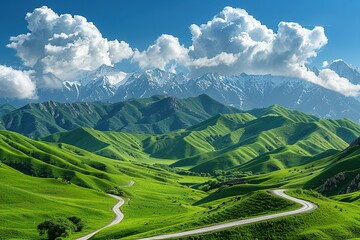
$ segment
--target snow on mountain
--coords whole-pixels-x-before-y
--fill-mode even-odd
[[[173,96],[181,98],[196,96],[204,93],[218,101],[245,110],[269,106],[275,104],[311,113],[320,117],[333,118],[340,118],[347,117],[359,122],[360,120],[360,102],[351,97],[346,97],[340,94],[311,83],[297,78],[282,77],[269,75],[252,75],[242,74],[237,76],[225,77],[215,73],[209,73],[195,79],[188,79],[179,82],[173,81],[177,76],[169,74],[165,85],[163,75],[159,75],[156,70],[143,73],[131,76],[125,84],[119,87],[116,94],[110,101],[119,101],[131,98],[148,97],[155,95],[167,94]]]
[[[351,65],[340,59],[334,61],[329,65],[329,69],[330,69],[334,71],[341,77],[347,78],[348,80],[354,84],[360,84],[360,70],[357,68]]]
[[[84,86],[92,82],[100,80],[103,81],[103,78],[106,77],[111,85],[113,85],[117,87],[124,83],[129,75],[127,73],[120,71],[116,68],[111,66],[105,65],[101,65],[99,68],[93,71],[84,71],[81,75],[79,82],[82,86]]]
[[[197,78],[191,79],[182,74],[176,74],[156,69],[128,74],[110,66],[103,65],[97,69],[81,73],[81,77],[78,81],[70,82],[63,82],[62,88],[49,90],[44,88],[38,90],[39,102],[54,100],[59,102],[100,101],[108,101],[115,102],[133,98],[139,98],[150,97],[154,95],[168,95],[183,98],[206,94],[218,101],[244,110],[265,107],[276,104],[310,113],[322,117],[336,119],[346,117],[360,123],[360,102],[352,97],[346,97],[338,93],[300,79],[268,75],[252,75],[242,74],[235,76],[222,76],[216,73],[209,73]],[[336,61],[329,66],[340,75],[347,76],[355,82],[359,74],[357,69],[340,61]],[[3,103],[13,103],[7,99]]]

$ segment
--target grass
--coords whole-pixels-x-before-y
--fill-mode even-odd
[[[226,106],[216,101],[205,95],[199,95],[201,96],[184,99],[178,99],[173,97],[163,96],[155,96],[143,99],[131,99],[126,101],[111,104],[98,102],[88,103],[84,102],[70,103],[60,103],[52,101],[48,101],[43,103],[31,103],[19,109],[14,110],[9,106],[0,106],[0,125],[8,127],[6,129],[17,132],[29,137],[35,138],[44,137],[51,134],[72,130],[81,127],[93,128],[103,131],[117,131],[137,133],[160,134],[184,128],[191,126],[219,113],[232,113],[241,112],[238,109]]]
[[[14,238],[38,239],[36,232],[36,225],[50,217],[68,217],[74,214],[85,220],[88,224],[84,231],[76,236],[103,226],[113,218],[111,208],[117,200],[107,196],[103,191],[119,187],[131,201],[124,208],[124,213],[137,223],[147,221],[153,217],[153,212],[165,219],[178,214],[187,214],[192,213],[199,208],[190,204],[204,197],[206,193],[183,186],[176,181],[188,178],[157,168],[125,161],[115,161],[66,144],[46,143],[29,139],[18,134],[6,131],[0,131],[0,137],[1,181],[0,185],[1,191],[0,195],[1,203],[4,207],[0,209],[0,215],[2,219],[0,226],[0,236],[7,239]],[[133,187],[123,187],[131,180],[136,182]],[[139,219],[136,215],[145,217]]]
[[[0,239],[18,238],[37,239],[36,224],[50,217],[68,217],[75,214],[87,222],[84,232],[73,236],[79,236],[104,225],[112,219],[111,207],[117,201],[103,193],[118,186],[128,201],[122,208],[125,218],[121,224],[108,228],[96,235],[93,239],[125,238],[130,239],[184,230],[221,222],[293,209],[297,206],[288,201],[269,194],[265,190],[273,188],[295,188],[320,189],[324,182],[340,172],[346,173],[347,178],[324,194],[334,196],[330,199],[311,191],[291,190],[289,194],[315,202],[320,207],[314,212],[228,230],[205,235],[210,239],[227,238],[231,239],[242,238],[246,239],[289,238],[296,235],[300,239],[339,238],[343,236],[350,238],[360,236],[359,221],[359,193],[339,195],[359,173],[360,146],[346,148],[348,144],[360,131],[359,125],[347,120],[321,120],[310,115],[274,106],[270,108],[235,114],[220,114],[189,128],[158,135],[135,134],[111,132],[102,132],[88,128],[79,128],[70,132],[60,133],[45,138],[48,142],[33,140],[9,131],[0,131],[0,218]],[[241,175],[243,184],[222,187],[205,192],[195,189],[197,185],[212,179],[212,177],[182,176],[148,164],[161,162],[198,172],[212,172],[219,169],[225,169],[231,172],[247,171],[251,173]],[[136,181],[133,187],[124,187],[131,180]],[[200,107],[198,102],[194,102],[194,107]],[[190,237],[196,239],[204,236]]]
[[[359,206],[351,203],[342,203],[322,196],[315,192],[300,190],[290,190],[289,194],[296,197],[305,199],[316,203],[319,207],[314,211],[309,213],[272,220],[234,228],[227,230],[202,235],[180,238],[178,239],[346,239],[355,238],[360,236],[360,229]]]
[[[265,191],[261,191],[243,196],[239,196],[223,199],[220,201],[210,202],[206,204],[195,206],[187,206],[185,202],[173,197],[173,201],[187,208],[191,207],[196,212],[190,213],[177,213],[176,218],[167,212],[157,216],[157,212],[153,212],[152,218],[144,219],[147,211],[149,207],[137,209],[142,212],[142,217],[135,222],[130,219],[124,221],[120,226],[109,229],[96,235],[94,239],[100,239],[119,238],[130,239],[161,234],[181,231],[209,225],[216,223],[225,222],[237,219],[241,219],[253,216],[263,215],[296,208],[299,206],[289,201],[270,194]],[[124,209],[125,216],[131,217],[131,211],[127,212],[128,207]],[[157,205],[156,210],[164,208],[164,206]],[[141,203],[146,205],[145,200]],[[172,196],[170,194],[166,196]],[[191,202],[196,199],[192,199]]]
[[[40,222],[52,217],[67,217],[75,215],[86,221],[86,225],[83,231],[90,232],[104,225],[112,220],[113,216],[111,209],[116,201],[102,192],[79,187],[73,184],[66,184],[58,180],[52,179],[44,179],[28,176],[9,167],[1,163],[0,170],[0,216],[1,220],[0,229],[0,239],[39,239],[36,227]],[[72,235],[77,236],[83,233]]]
[[[171,166],[186,169],[200,173],[212,173],[216,170],[226,170],[251,171],[255,173],[265,173],[297,166],[304,164],[311,160],[313,156],[332,149],[343,150],[360,134],[360,126],[348,119],[336,120],[321,120],[311,115],[276,106],[242,113],[226,114],[219,114],[210,118],[191,127],[158,135],[135,134],[115,132],[102,132],[87,128],[82,128],[49,136],[42,139],[47,141],[68,143],[87,150],[96,154],[115,159],[124,159],[142,162],[171,164]]]

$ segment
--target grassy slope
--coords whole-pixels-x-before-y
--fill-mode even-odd
[[[259,150],[264,150],[264,154],[260,157],[248,162],[242,170],[262,171],[267,173],[247,177],[248,184],[243,184],[222,188],[209,194],[182,186],[178,182],[196,182],[200,180],[193,177],[182,177],[162,170],[122,161],[114,161],[66,144],[46,143],[28,139],[18,134],[0,130],[0,158],[8,170],[5,163],[27,174],[49,178],[38,180],[59,183],[54,177],[71,177],[71,182],[89,189],[81,188],[88,194],[94,190],[102,191],[115,186],[123,185],[131,179],[137,182],[132,188],[122,188],[131,200],[129,205],[122,207],[126,217],[122,224],[111,228],[99,234],[96,238],[121,237],[131,237],[137,234],[145,235],[173,231],[225,220],[230,218],[245,217],[233,213],[245,206],[251,215],[263,214],[264,209],[246,204],[246,195],[236,203],[234,196],[244,195],[259,190],[278,187],[295,187],[318,188],[322,182],[340,171],[359,171],[359,149],[354,147],[342,152],[332,150],[322,153],[329,148],[342,149],[357,133],[359,126],[347,120],[333,121],[319,121],[302,114],[295,115],[276,106],[268,109],[265,116],[256,118],[248,113],[217,116],[208,120],[205,124],[196,125],[189,130],[183,130],[159,136],[132,135],[117,133],[103,133],[88,129],[77,129],[66,139],[95,153],[107,150],[112,145],[117,147],[108,151],[112,154],[123,153],[123,158],[128,159],[132,150],[137,148],[138,157],[148,158],[147,154],[163,151],[161,155],[178,149],[169,147],[179,138],[185,141],[176,147],[192,146],[186,154],[191,154],[195,151],[213,152],[217,153],[237,152],[246,152],[246,147],[239,150],[245,142],[249,154],[259,154]],[[357,199],[350,203],[344,203],[319,197],[309,192],[305,193],[296,192],[300,196],[314,201],[325,208],[301,226],[306,230],[301,232],[297,225],[298,218],[292,217],[280,220],[274,229],[271,224],[260,225],[256,224],[245,228],[251,230],[231,230],[220,233],[231,238],[233,233],[249,238],[254,237],[255,231],[260,231],[260,237],[265,238],[279,229],[285,236],[289,236],[285,225],[292,231],[309,238],[322,237],[336,237],[342,234],[349,237],[356,236],[358,219],[354,218],[354,213],[359,213]],[[332,233],[326,226],[313,223],[317,221],[323,221],[322,217],[329,218],[332,214],[349,225],[334,226]],[[16,197],[18,189],[8,184],[2,188]],[[279,171],[268,166],[269,161],[281,167]],[[12,216],[1,211],[6,221],[11,222]],[[268,198],[262,196],[258,205],[268,202]],[[9,234],[10,224],[2,228],[5,234]],[[356,199],[352,194],[337,200]],[[40,204],[33,209],[41,216]],[[248,198],[249,203],[256,201],[256,195]],[[84,214],[87,210],[79,208],[77,213]],[[325,221],[330,227],[335,222]],[[60,139],[67,135],[54,135]],[[293,158],[287,163],[289,156],[298,156]],[[231,169],[236,171],[242,168],[235,167]],[[26,233],[19,231],[18,236]],[[250,137],[256,135],[261,132],[258,137]],[[340,190],[335,189],[333,194]]]
[[[106,166],[106,175],[119,186],[132,179],[137,183],[131,188],[122,187],[128,197],[132,200],[122,209],[126,217],[122,225],[112,227],[97,235],[95,239],[105,239],[111,237],[125,237],[132,239],[135,235],[144,236],[187,229],[232,219],[264,214],[292,206],[285,202],[269,197],[267,193],[261,192],[245,195],[254,191],[276,187],[304,186],[310,180],[324,172],[331,164],[339,161],[328,161],[330,153],[315,157],[303,166],[249,177],[250,184],[242,184],[224,188],[208,196],[203,192],[180,185],[176,182],[196,182],[200,180],[193,177],[181,177],[162,170],[131,163],[113,161],[81,150],[80,155],[75,153],[77,148],[64,144],[60,147],[56,144],[48,144],[28,139],[14,133],[3,131],[1,135],[2,144],[8,144],[6,151],[1,152],[0,156],[8,158],[16,153],[18,158],[23,151],[15,150],[21,146],[33,152],[44,151],[51,155],[58,155],[65,156],[66,162],[72,163],[65,168],[81,173],[85,168],[90,174],[96,172],[91,166],[89,159],[94,158]],[[3,164],[5,171],[16,172],[22,176],[14,178],[4,177],[6,184],[0,186],[7,194],[1,198],[12,197],[5,205],[9,206],[9,202],[15,202],[16,208],[29,210],[29,206],[21,202],[19,191],[27,194],[32,202],[31,219],[32,223],[15,220],[12,213],[3,209],[0,213],[5,222],[1,226],[3,236],[25,237],[36,237],[36,231],[32,230],[34,225],[50,216],[42,212],[44,206],[54,207],[52,203],[39,199],[38,195],[53,200],[65,208],[65,214],[73,212],[80,216],[84,216],[88,214],[89,209],[84,208],[84,202],[77,197],[89,195],[90,199],[97,199],[91,202],[93,208],[98,208],[98,204],[105,201],[91,194],[96,194],[106,198],[102,192],[97,193],[90,189],[80,188],[74,185],[65,185],[58,180],[33,178],[17,172]],[[336,201],[329,203],[323,199],[314,199],[316,203],[326,205],[326,209],[311,219],[310,223],[319,220],[324,216],[328,218],[330,214],[345,221],[349,226],[339,225],[330,234],[326,225],[317,224],[304,224],[302,232],[297,226],[297,218],[290,217],[283,220],[275,220],[281,222],[274,228],[283,231],[284,236],[290,233],[283,227],[289,224],[291,230],[307,237],[327,236],[338,236],[342,234],[351,237],[357,234],[357,220],[353,218],[354,213],[358,213],[355,203],[349,205]],[[258,224],[247,227],[221,232],[221,236],[227,236],[231,237],[233,233],[250,238],[254,237],[255,231],[259,231]],[[96,184],[89,184],[89,187],[99,190],[111,186],[105,176],[100,177],[95,174]],[[107,222],[106,214],[101,209],[109,209],[109,205],[105,206],[98,211],[92,212],[94,219],[97,214],[104,214],[103,221],[92,224],[91,214],[87,231]],[[259,238],[275,233],[273,225],[262,223]],[[75,158],[87,162],[77,167]],[[29,187],[29,184],[37,184],[42,188]],[[72,207],[64,205],[64,201],[73,203]],[[11,142],[6,141],[16,142],[16,148],[11,148]],[[62,215],[56,211],[51,214],[58,216]],[[343,213],[351,213],[349,217],[343,216]],[[36,160],[43,161],[42,156]],[[61,187],[53,187],[59,183]],[[78,178],[84,177],[79,173]],[[72,191],[79,191],[75,195]],[[334,224],[330,220],[327,224]],[[271,208],[262,208],[267,205]],[[7,179],[13,179],[7,183]],[[110,199],[111,205],[114,201]]]
[[[331,150],[309,159],[308,163],[300,167],[293,168],[276,171],[266,174],[256,175],[248,177],[249,184],[239,184],[234,186],[222,188],[194,203],[194,206],[203,207],[207,207],[208,211],[202,211],[189,219],[193,219],[186,224],[184,223],[190,216],[180,217],[176,218],[181,222],[170,228],[165,227],[138,236],[146,236],[178,231],[188,229],[229,219],[241,217],[237,215],[249,211],[256,211],[256,206],[260,206],[263,211],[267,201],[264,199],[257,203],[256,198],[249,198],[250,205],[246,205],[247,194],[252,193],[250,196],[255,192],[262,189],[277,188],[284,188],[305,187],[315,179],[331,170],[333,166],[337,166],[345,161],[350,164],[345,164],[348,171],[357,169],[357,165],[352,160],[359,159],[356,154],[359,147],[355,146],[349,150],[342,152]],[[358,214],[360,213],[358,192],[333,197],[333,200],[324,197],[315,192],[309,191],[295,190],[297,191],[289,191],[291,195],[312,201],[319,205],[319,209],[313,212],[294,217],[290,217],[252,225],[197,237],[187,238],[191,239],[225,239],[237,239],[240,237],[243,239],[265,239],[272,238],[287,239],[291,238],[298,239],[336,239],[340,237],[351,238],[360,236],[360,228]],[[99,235],[97,239],[104,239],[108,236],[124,237],[129,235],[124,235],[115,232],[119,231],[114,229]],[[238,200],[238,196],[242,196],[238,206],[236,203]],[[279,203],[278,200],[271,199],[271,203]],[[228,200],[236,205],[229,205]],[[164,221],[165,222],[170,221],[170,218]],[[131,235],[139,232],[134,232],[129,234]],[[339,159],[340,154],[343,158]],[[219,211],[217,206],[220,206]],[[346,156],[353,156],[349,158]]]
[[[337,195],[332,197],[332,199],[339,201],[351,203],[353,203],[359,206],[360,206],[360,191],[356,191],[358,192],[355,192],[344,194]]]
[[[122,238],[131,239],[165,233],[181,231],[211,224],[230,221],[236,219],[240,219],[252,216],[262,215],[295,208],[299,206],[288,201],[270,194],[264,191],[260,191],[240,197],[222,199],[221,201],[213,202],[199,206],[190,206],[196,210],[196,213],[188,214],[181,213],[175,218],[167,213],[157,216],[157,210],[154,210],[152,218],[148,219],[125,219],[121,226],[111,228],[97,235],[94,239]],[[185,203],[179,199],[173,198],[173,200],[176,204],[180,204],[184,207],[190,207]],[[132,212],[124,209],[125,214],[131,216]],[[138,211],[144,211],[143,207]],[[133,204],[132,199],[130,204]],[[158,222],[159,218],[162,220]]]
[[[75,215],[78,216],[86,221],[86,227],[83,231],[91,231],[98,228],[111,221],[114,215],[111,212],[111,208],[117,201],[101,192],[84,188],[71,184],[66,184],[58,180],[52,179],[43,179],[29,176],[15,170],[1,163],[0,170],[0,216],[1,220],[0,229],[0,239],[24,238],[27,239],[38,239],[38,235],[36,229],[37,224],[51,217],[67,217]]]
[[[320,207],[313,212],[274,220],[252,224],[223,231],[203,235],[181,238],[182,239],[347,239],[360,236],[360,220],[358,216],[360,211],[359,206],[351,203],[343,203],[326,198],[314,192],[298,190],[294,190],[289,193],[296,197],[305,199],[314,202]]]
[[[206,95],[201,95],[197,97],[185,99],[179,99],[171,97],[161,96],[156,96],[144,99],[131,99],[126,101],[113,104],[96,102],[94,103],[59,103],[51,101],[35,104],[29,104],[21,108],[1,116],[1,121],[6,129],[17,132],[33,138],[43,137],[61,131],[72,130],[81,127],[93,128],[104,131],[108,130],[138,133],[155,133],[159,134],[191,126],[219,113],[233,113],[240,112],[240,110],[220,104]]]
[[[89,129],[80,129],[64,133],[60,133],[43,138],[48,141],[66,142],[104,156],[122,159],[146,159],[146,161],[158,162],[164,160],[173,160],[172,166],[191,170],[197,172],[212,172],[218,169],[230,169],[242,171],[251,171],[255,173],[263,172],[264,173],[305,164],[313,156],[319,154],[330,149],[342,150],[360,134],[360,126],[348,120],[321,120],[311,115],[276,106],[260,109],[248,113],[228,114],[220,114],[189,128],[161,135],[147,135],[105,132],[100,132]],[[77,137],[78,133],[84,138]]]
[[[149,161],[149,156],[143,152],[142,143],[143,140],[148,137],[148,135],[142,134],[132,134],[120,132],[103,132],[94,130],[87,128],[80,128],[67,132],[60,132],[50,136],[41,139],[45,141],[65,143],[70,144],[102,156],[103,156],[120,160],[134,160]]]
[[[182,186],[177,182],[181,177],[175,174],[163,170],[122,161],[116,161],[102,157],[66,144],[50,144],[29,139],[18,134],[6,131],[0,131],[0,157],[2,164],[1,182],[0,186],[2,194],[0,195],[5,207],[0,210],[2,220],[0,226],[0,236],[19,237],[36,239],[35,225],[51,216],[63,216],[72,213],[88,221],[87,232],[91,229],[104,225],[112,219],[111,208],[115,200],[104,195],[104,190],[120,187],[133,201],[131,206],[126,207],[133,216],[140,213],[144,220],[153,217],[153,209],[157,209],[159,215],[187,214],[195,211],[199,207],[191,207],[191,203],[197,201],[205,196],[205,193]],[[189,206],[180,206],[172,201],[174,197],[181,199]],[[124,187],[131,179],[137,183],[131,188]],[[92,209],[99,209],[99,211],[88,209],[85,204],[88,201]],[[143,210],[139,211],[139,206],[143,206]],[[153,200],[145,203],[147,198]],[[64,178],[69,180],[72,184],[67,181],[63,181]],[[19,209],[14,212],[10,209]],[[24,209],[24,214],[19,213]],[[99,221],[98,216],[102,216]],[[29,177],[33,175],[38,177]]]
[[[325,191],[324,194],[330,195],[334,195],[338,194],[342,191],[346,190],[350,183],[360,171],[360,146],[355,146],[342,151],[330,150],[309,158],[303,165],[275,171],[267,173],[249,176],[244,179],[248,184],[240,184],[232,186],[226,186],[221,188],[198,202],[197,204],[200,204],[211,201],[240,194],[245,194],[257,190],[273,188],[297,188],[314,189],[319,190],[323,183],[330,178],[341,172],[347,173],[347,178],[339,183],[329,191]]]

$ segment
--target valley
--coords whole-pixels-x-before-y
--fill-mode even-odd
[[[321,0],[289,1],[240,0],[223,1],[191,0],[173,1],[155,0],[117,1],[113,0],[93,1],[1,1],[0,68],[0,240],[137,240],[160,239],[205,240],[360,240],[360,67],[360,37],[358,33],[360,1]]]
[[[237,235],[250,239],[256,236],[263,238],[280,231],[279,239],[287,239],[287,232],[283,227],[287,224],[293,233],[297,231],[299,235],[313,240],[321,236],[333,237],[343,234],[356,237],[359,231],[359,219],[355,216],[360,212],[358,200],[360,165],[359,161],[360,149],[359,141],[355,141],[360,134],[360,126],[348,119],[326,120],[309,114],[275,105],[267,108],[242,111],[226,107],[206,96],[181,100],[169,98],[171,103],[160,108],[156,107],[147,114],[142,111],[169,99],[160,96],[139,101],[132,100],[134,112],[143,112],[134,123],[146,121],[150,124],[162,124],[166,130],[173,123],[154,117],[157,109],[168,112],[167,119],[192,119],[191,123],[158,133],[149,132],[147,128],[134,128],[102,131],[91,127],[98,123],[87,121],[94,125],[77,127],[34,139],[6,130],[0,130],[1,187],[2,221],[0,232],[3,239],[29,238],[38,239],[36,225],[49,218],[77,216],[85,222],[84,230],[70,234],[70,239],[76,239],[101,228],[112,221],[114,214],[111,210],[117,200],[105,194],[109,193],[120,196],[125,201],[120,210],[125,216],[121,223],[106,228],[95,234],[91,239],[135,239],[180,232],[233,221],[290,212],[300,208],[298,204],[267,192],[276,189],[288,189],[288,195],[315,203],[319,208],[312,212],[224,230],[220,228],[210,233],[198,232],[199,236],[181,237],[195,239],[205,234],[206,238],[217,239],[218,234],[232,238]],[[323,221],[330,214],[334,214],[347,225],[339,225],[331,232],[324,230],[321,224],[309,224],[313,221]],[[37,121],[56,124],[56,114],[49,114],[45,111],[36,111],[31,108],[27,112],[31,114],[45,114],[46,119],[36,115]],[[65,105],[50,103],[52,113],[60,112]],[[17,114],[21,123],[22,109],[15,109],[2,116]],[[97,105],[97,109],[105,109],[112,105]],[[297,226],[298,218],[308,222]],[[127,188],[128,182],[137,183]],[[336,224],[327,218],[328,224]],[[51,131],[42,127],[44,133]],[[109,119],[104,113],[101,118]],[[187,108],[182,107],[184,101]]]

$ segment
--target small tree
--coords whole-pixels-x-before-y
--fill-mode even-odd
[[[73,222],[66,218],[52,218],[41,223],[37,226],[37,230],[39,231],[40,236],[47,234],[47,239],[52,240],[54,240],[60,237],[68,237],[71,233],[72,232],[77,230],[76,226]]]
[[[81,220],[82,219],[76,216],[74,216],[66,218],[71,221],[76,227],[76,228],[75,232],[79,232],[82,231],[82,230],[84,226],[84,222]]]

